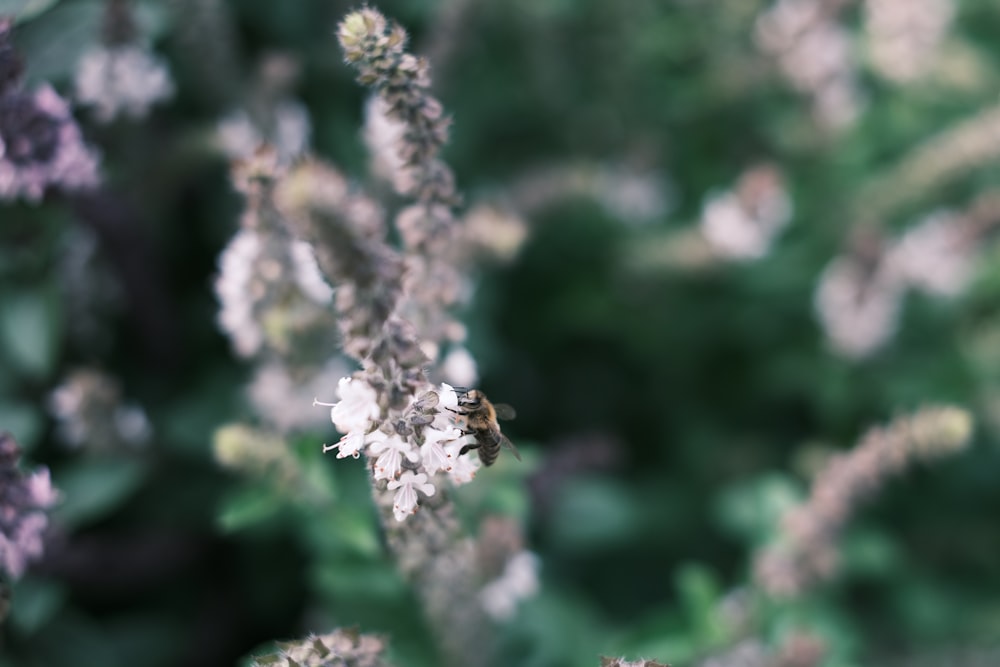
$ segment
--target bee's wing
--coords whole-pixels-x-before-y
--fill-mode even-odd
[[[509,449],[513,455],[518,461],[522,460],[520,455],[517,449],[511,441],[505,436],[501,436],[501,444],[505,447]]]
[[[513,420],[516,416],[516,412],[514,408],[508,404],[502,403],[493,405],[498,418],[506,420]]]

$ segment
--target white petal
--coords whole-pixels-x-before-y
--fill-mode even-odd
[[[439,442],[429,441],[419,448],[424,467],[431,475],[439,470],[450,470],[451,466],[451,459]]]
[[[471,482],[480,466],[479,462],[468,453],[458,457],[453,463],[448,475],[454,484],[461,485]]]
[[[375,463],[374,468],[375,472],[374,479],[393,479],[400,473],[401,467],[401,459],[400,450],[390,447],[386,451],[379,456]]]

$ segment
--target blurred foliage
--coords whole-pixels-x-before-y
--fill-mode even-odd
[[[995,102],[1000,75],[1000,9],[986,0],[961,0],[948,41],[950,69],[906,87],[890,85],[861,65],[866,108],[853,128],[835,135],[817,129],[803,97],[793,92],[753,42],[753,21],[766,4],[759,0],[688,1],[530,0],[490,3],[467,0],[386,0],[379,7],[409,28],[418,51],[444,54],[434,66],[436,92],[456,121],[446,155],[469,199],[491,198],[517,209],[517,194],[542,168],[591,164],[652,170],[671,207],[641,225],[618,218],[595,196],[554,194],[526,214],[532,233],[513,263],[483,265],[466,319],[485,392],[517,406],[518,420],[505,428],[525,456],[521,465],[506,457],[456,495],[469,527],[490,512],[521,517],[542,563],[543,590],[501,628],[501,664],[540,667],[598,664],[598,655],[646,656],[685,666],[752,636],[775,648],[797,631],[822,638],[826,667],[893,663],[899,657],[1000,643],[1000,363],[1000,245],[984,235],[974,283],[955,300],[908,299],[896,338],[870,359],[847,361],[830,351],[814,315],[813,294],[823,267],[847,246],[873,188],[922,142]],[[13,608],[3,631],[0,667],[226,665],[274,650],[273,642],[349,625],[387,638],[392,665],[435,665],[436,656],[416,603],[384,551],[362,464],[321,455],[333,427],[285,442],[301,478],[291,483],[273,471],[225,471],[213,459],[213,436],[224,424],[255,419],[243,392],[250,371],[234,358],[216,324],[217,304],[211,289],[218,253],[236,229],[241,204],[228,183],[226,161],[207,146],[216,121],[238,102],[263,54],[282,50],[302,66],[294,92],[310,109],[314,149],[363,181],[368,160],[359,135],[364,100],[333,41],[333,26],[353,4],[336,0],[210,0],[233,39],[202,31],[206,15],[178,2],[137,2],[140,29],[171,64],[179,92],[146,120],[98,126],[79,113],[87,140],[101,148],[108,193],[126,211],[119,226],[102,226],[71,197],[52,195],[39,205],[12,203],[0,207],[0,428],[14,433],[34,463],[48,464],[65,500],[54,516],[47,556],[13,587]],[[843,569],[831,583],[792,603],[763,600],[748,588],[751,555],[772,535],[782,512],[804,496],[817,461],[852,443],[869,426],[927,402],[966,405],[977,417],[976,441],[968,452],[896,479],[862,510],[843,538]],[[743,170],[764,160],[785,172],[795,215],[766,258],[692,269],[638,259],[636,248],[653,247],[697,221],[706,193],[733,185]],[[60,445],[48,398],[68,372],[85,365],[113,375],[150,417],[151,441],[135,448]],[[102,3],[94,0],[0,1],[0,13],[19,11],[15,36],[32,82],[47,80],[65,92],[80,52],[98,39]],[[902,191],[877,223],[890,232],[939,207],[960,207],[1000,182],[993,162],[918,191]],[[96,335],[84,331],[63,265],[77,229],[97,238],[97,260],[122,293],[99,308]],[[230,89],[212,86],[213,67],[191,43],[231,56]],[[860,14],[853,7],[842,19],[860,39]],[[451,7],[461,20],[441,27]]]

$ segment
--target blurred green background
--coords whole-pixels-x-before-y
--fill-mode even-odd
[[[995,104],[1000,80],[1000,7],[985,0],[960,0],[929,74],[902,86],[879,75],[866,34],[866,3],[847,3],[834,20],[846,30],[862,111],[846,128],[825,128],[755,38],[755,23],[770,4],[754,0],[573,0],[392,0],[377,6],[409,29],[416,52],[431,55],[435,93],[455,119],[446,155],[469,204],[487,200],[523,216],[529,236],[512,261],[482,263],[466,320],[484,391],[520,413],[505,430],[525,455],[521,465],[506,457],[458,495],[469,522],[494,511],[524,519],[530,548],[542,557],[542,588],[499,632],[503,664],[548,667],[597,664],[599,654],[641,655],[688,666],[740,639],[729,618],[747,591],[751,552],[770,535],[780,511],[804,492],[818,459],[851,445],[868,427],[928,403],[951,402],[972,410],[978,426],[969,451],[895,479],[861,509],[844,535],[842,573],[797,602],[767,607],[747,634],[772,644],[797,627],[821,636],[829,648],[824,665],[966,664],[947,657],[996,647],[1000,639],[1000,354],[1000,248],[988,228],[975,238],[974,274],[962,293],[946,300],[915,293],[902,304],[897,333],[862,360],[836,354],[815,314],[814,297],[824,266],[857,245],[858,229],[888,240],[940,207],[962,210],[1000,182],[996,160],[973,160],[918,188],[899,175],[918,147]],[[309,108],[313,150],[364,183],[368,158],[360,133],[365,95],[343,63],[332,31],[352,3],[328,0],[135,3],[141,31],[169,62],[178,93],[144,120],[100,125],[78,112],[85,137],[103,153],[103,217],[73,196],[0,205],[0,427],[16,435],[32,464],[48,464],[65,499],[54,515],[46,556],[14,588],[0,664],[26,666],[230,665],[271,641],[348,624],[389,635],[398,665],[431,665],[435,659],[414,601],[383,551],[362,465],[319,454],[333,427],[294,437],[293,454],[311,480],[307,492],[292,492],[277,479],[222,471],[211,453],[215,429],[253,414],[243,393],[250,374],[215,323],[218,307],[212,288],[219,253],[237,228],[242,202],[229,184],[227,160],[209,146],[218,119],[246,99],[262,56],[278,50],[296,59],[301,73],[289,92]],[[679,243],[696,229],[708,194],[733,187],[745,171],[763,162],[780,169],[794,213],[765,256],[749,262],[707,258]],[[48,405],[52,391],[79,367],[101,368],[148,417],[151,436],[143,447],[92,441],[74,449],[61,444]],[[31,4],[14,29],[30,80],[67,90],[80,53],[100,38],[101,1],[50,0]],[[67,256],[90,242],[89,288],[68,278]],[[25,4],[2,0],[1,13]]]

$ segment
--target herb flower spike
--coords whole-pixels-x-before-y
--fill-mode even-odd
[[[337,444],[324,446],[324,451],[338,450],[337,458],[368,456],[375,480],[386,480],[390,491],[395,491],[393,508],[396,521],[403,521],[418,508],[417,490],[427,497],[435,494],[433,479],[440,472],[446,473],[454,485],[470,482],[478,465],[462,450],[465,442],[464,432],[456,425],[463,420],[454,411],[459,402],[456,391],[447,384],[417,392],[414,399],[393,419],[383,420],[376,390],[363,377],[348,377],[340,380],[338,390],[341,400],[336,403],[313,402],[331,408],[331,420],[343,436]]]
[[[390,25],[383,15],[371,8],[364,8],[348,15],[338,27],[338,37],[345,54],[346,61],[358,70],[357,82],[377,90],[385,106],[385,114],[388,119],[402,123],[405,128],[397,149],[400,157],[409,172],[400,182],[399,194],[416,197],[422,204],[451,206],[457,202],[453,176],[449,168],[436,158],[447,139],[450,120],[444,114],[441,103],[430,94],[429,66],[426,60],[405,51],[407,33],[397,24]],[[440,231],[444,232],[452,220],[448,211],[433,211],[442,218]]]
[[[405,31],[401,26],[395,25],[387,33],[388,23],[384,16],[376,10],[369,8],[364,8],[346,16],[338,28],[338,40],[344,50],[346,62],[353,63],[364,60],[372,62],[383,58],[402,55],[407,37]],[[375,71],[372,78],[361,81],[365,86],[378,80]]]

